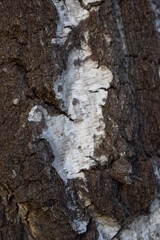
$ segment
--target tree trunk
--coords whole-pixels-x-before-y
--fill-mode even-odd
[[[0,0],[0,7],[0,121],[0,240],[7,240],[81,240],[103,240],[118,239],[122,240],[155,239],[160,239],[160,137],[160,83],[159,79],[160,51],[160,4],[159,0],[55,0],[34,0],[30,1],[22,0]]]

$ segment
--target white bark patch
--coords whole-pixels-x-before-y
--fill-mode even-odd
[[[56,37],[51,40],[51,43],[58,44],[64,44],[66,40],[69,33],[72,29],[72,27],[75,27],[79,25],[80,21],[87,19],[89,16],[89,11],[81,7],[80,1],[76,0],[64,0],[66,1],[60,0],[52,0],[54,4],[56,7],[58,15],[58,21]],[[101,0],[85,0],[83,1],[86,7],[90,4],[99,3],[103,1]]]
[[[53,43],[62,44],[66,41],[68,33],[70,32],[72,27],[78,26],[81,20],[84,20],[89,17],[89,12],[81,7],[81,6],[78,0],[66,0],[64,5],[64,1],[60,0],[61,1],[53,0],[52,0],[54,4],[56,7],[58,15],[58,21],[56,39],[54,37],[51,42]]]
[[[62,179],[66,182],[66,180],[79,177],[83,179],[84,175],[81,171],[84,169],[88,170],[91,166],[95,164],[94,157],[94,149],[100,145],[105,135],[104,129],[106,128],[103,120],[102,107],[104,105],[107,98],[107,92],[113,77],[111,71],[104,66],[98,67],[98,63],[93,61],[89,58],[92,54],[88,44],[88,38],[87,33],[83,33],[86,40],[81,43],[81,50],[77,49],[73,49],[68,56],[67,69],[63,71],[62,75],[58,77],[55,86],[55,93],[61,104],[61,109],[66,112],[69,117],[74,121],[70,121],[65,115],[53,116],[47,123],[48,128],[43,133],[43,137],[48,140],[55,155],[55,160],[53,165]],[[71,30],[71,27],[76,26],[83,20],[89,17],[89,11],[81,7],[80,2],[76,0],[57,1],[53,0],[53,2],[56,7],[59,18],[57,29],[57,38],[52,40],[53,43],[60,41],[56,43],[62,44],[66,41],[68,34]],[[98,160],[104,163],[108,159],[104,156],[101,156]],[[91,4],[100,2],[102,1],[85,1],[85,4]]]
[[[152,239],[155,240],[157,239],[158,240],[160,239],[160,202],[156,199],[153,203],[151,207],[151,212],[149,216],[142,216],[137,219],[124,231],[123,232],[120,237],[120,240],[135,240],[139,239],[148,240]]]
[[[96,3],[94,4],[102,2],[102,0],[83,0],[83,3],[86,5],[91,4],[93,4]]]
[[[41,122],[42,118],[42,112],[40,111],[39,110],[37,106],[34,106],[31,110],[28,117],[28,121],[32,121],[37,123]]]
[[[155,2],[153,0],[149,0],[150,3],[155,15],[155,25],[158,33],[160,34],[160,10],[157,6]]]
[[[17,98],[16,98],[12,100],[13,105],[17,105],[19,103],[19,99]]]
[[[131,240],[129,239],[135,240],[140,239],[147,240],[151,240],[151,239],[155,240],[159,240],[160,238],[160,210],[159,191],[158,193],[156,188],[156,194],[157,198],[155,199],[151,205],[149,215],[143,215],[139,217],[126,229],[121,233],[120,240]],[[153,165],[156,178],[157,178],[157,183],[160,184],[160,173],[156,162],[154,162],[154,165]]]
[[[73,221],[72,226],[73,230],[79,233],[80,234],[84,233],[85,231],[86,233],[87,227],[88,222],[77,220],[79,219],[77,219]]]
[[[84,174],[81,170],[89,170],[89,168],[95,164],[94,148],[100,145],[105,135],[105,125],[103,119],[102,108],[105,104],[107,97],[107,91],[113,78],[112,73],[107,67],[103,66],[98,67],[98,63],[91,60],[91,50],[88,45],[88,33],[84,33],[85,40],[81,43],[81,50],[75,48],[69,54],[67,62],[67,67],[58,78],[54,86],[57,99],[60,101],[62,110],[66,112],[69,118],[64,115],[52,116],[54,117],[49,116],[44,108],[35,106],[30,112],[28,120],[30,121],[41,122],[43,113],[47,128],[43,130],[41,137],[45,139],[50,143],[55,158],[53,165],[62,179],[66,182],[67,179],[80,178],[84,178]],[[60,17],[60,26],[56,27],[62,31],[57,30],[60,34],[65,28],[66,21],[72,21],[69,19],[72,18],[74,26],[80,22],[80,16],[76,13],[75,4],[79,4],[78,1],[72,2],[66,1],[69,11],[67,20],[64,15]],[[106,156],[101,156],[95,160],[100,161],[103,165],[107,160]],[[61,2],[55,3],[58,12],[62,6],[67,7]]]
[[[97,229],[99,233],[99,237],[98,240],[108,240],[113,238],[117,233],[120,228],[120,224],[119,226],[118,223],[114,220],[110,218],[104,217],[97,217],[97,227],[98,225]]]
[[[99,4],[103,1],[101,0],[96,0],[98,1],[92,0],[82,0],[83,5],[87,8],[89,5],[94,6],[100,5]]]
[[[97,63],[90,60],[83,61],[83,56],[88,56],[88,52],[86,49],[81,51],[77,50],[73,51],[69,57],[67,65],[68,67],[58,79],[55,85],[55,90],[57,97],[62,103],[62,110],[67,112],[67,114],[75,121],[72,121],[64,115],[60,115],[51,117],[44,108],[37,106],[33,107],[29,114],[28,120],[31,121],[40,122],[43,116],[47,127],[43,131],[41,137],[45,139],[50,143],[55,158],[53,165],[62,179],[66,182],[67,179],[78,178],[83,178],[84,174],[80,171],[84,169],[88,170],[91,166],[95,164],[94,148],[99,146],[105,136],[105,125],[103,120],[102,107],[105,103],[107,96],[107,90],[109,87],[112,80],[112,72],[105,67],[97,68]],[[101,156],[96,159],[103,163],[108,160],[105,156]],[[80,67],[75,66],[74,63],[77,58],[82,62]]]

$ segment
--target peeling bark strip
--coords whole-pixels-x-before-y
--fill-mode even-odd
[[[160,49],[159,19],[160,7],[158,0],[135,0],[131,1],[109,0],[37,0],[29,1],[23,0],[7,1],[1,0],[0,5],[0,103],[1,107],[0,116],[0,239],[25,240],[112,240],[135,240],[142,239],[146,240],[160,238],[160,150],[160,128],[160,83],[158,74]]]

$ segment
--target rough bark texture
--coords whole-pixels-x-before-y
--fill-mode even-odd
[[[72,5],[80,8],[76,11],[86,11],[87,16],[70,25],[65,28],[61,26],[57,37],[58,25],[61,21],[58,9],[60,1],[42,0],[25,1],[25,0],[7,1],[1,0],[0,5],[0,131],[0,239],[7,240],[33,239],[60,240],[127,239],[160,239],[160,220],[153,220],[157,227],[144,235],[139,233],[134,223],[143,216],[148,217],[154,210],[151,206],[154,202],[159,203],[160,131],[160,83],[159,79],[160,51],[160,24],[158,19],[160,15],[160,6],[159,1],[136,0],[78,1]],[[102,112],[104,126],[99,125],[101,136],[94,141],[94,155],[85,157],[90,160],[86,168],[82,166],[79,171],[69,176],[69,169],[61,175],[61,166],[56,168],[55,164],[57,156],[52,145],[55,140],[52,135],[52,129],[57,122],[70,121],[64,126],[74,126],[77,130],[77,123],[68,110],[63,107],[64,102],[58,98],[54,89],[57,81],[61,81],[62,85],[57,91],[62,92],[61,87],[66,86],[71,72],[86,68],[91,64],[96,64],[95,74],[112,73],[112,78],[107,89],[103,85],[96,89],[88,91],[98,95],[101,90],[105,92],[103,104],[99,104]],[[67,4],[72,1],[62,1],[61,10],[72,11]],[[75,142],[82,137],[84,130],[84,142],[86,127],[77,133]],[[92,78],[92,74],[83,73],[85,80],[89,85]],[[73,106],[79,104],[78,96],[72,99]],[[66,144],[60,136],[57,144],[62,141],[61,147]],[[84,60],[81,55],[83,51],[88,54]],[[73,71],[70,61],[74,58]],[[99,84],[99,78],[95,75],[95,81]],[[133,233],[125,232],[126,227]],[[141,223],[149,221],[146,217]],[[46,136],[43,129],[48,129]],[[105,156],[105,162],[100,159]],[[66,28],[70,29],[66,35]],[[93,133],[95,126],[91,126]]]

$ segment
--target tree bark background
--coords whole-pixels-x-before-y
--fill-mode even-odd
[[[60,18],[57,6],[58,2],[62,2],[62,9],[71,12],[67,4],[72,1],[35,0],[31,1],[19,0],[1,1],[0,6],[0,127],[0,239],[8,240],[31,239],[61,240],[126,239],[160,239],[160,217],[152,223],[147,222],[152,213],[151,206],[155,201],[159,205],[160,129],[160,83],[159,79],[160,57],[160,1],[135,0],[131,1],[124,0],[90,1],[75,1],[79,9],[76,11],[87,11],[88,17],[74,25],[68,26],[70,32],[66,35],[57,37],[57,30]],[[108,89],[102,89],[108,93],[102,108],[105,135],[100,144],[95,144],[93,165],[87,169],[81,169],[85,179],[79,177],[69,178],[65,182],[53,164],[56,160],[56,155],[51,146],[50,142],[44,137],[40,137],[49,120],[45,123],[45,118],[50,119],[55,116],[62,116],[75,124],[73,120],[61,106],[54,89],[57,79],[68,74],[69,59],[77,52],[83,50],[83,45],[86,41],[90,52],[86,61],[97,64],[97,69],[106,68],[112,73],[113,78]],[[44,119],[37,122],[28,120],[31,110],[36,106],[42,106],[37,111],[42,114]],[[151,225],[152,231],[146,230],[145,236],[133,223],[138,219],[142,219],[140,226],[145,222],[144,228]],[[77,69],[86,65],[78,59],[74,63]],[[132,235],[125,235],[126,228],[131,230]],[[107,161],[97,160],[104,155]],[[80,139],[82,135],[80,131],[77,135]],[[84,80],[88,83],[91,78]],[[87,40],[84,38],[87,31]],[[74,100],[73,105],[78,103]]]

